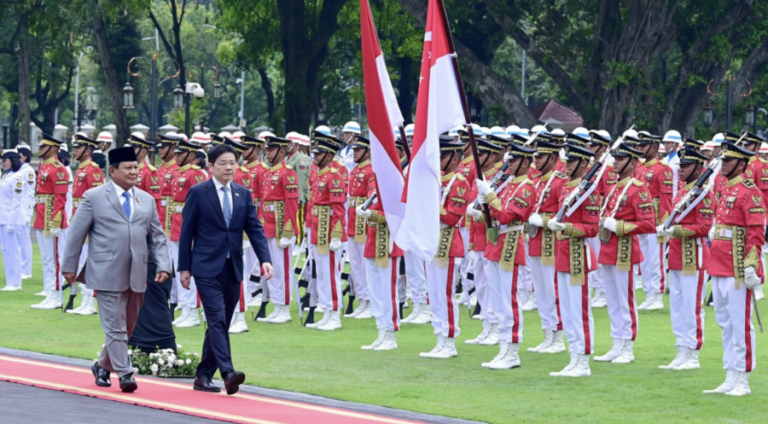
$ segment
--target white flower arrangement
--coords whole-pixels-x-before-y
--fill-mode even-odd
[[[184,352],[181,345],[177,345],[177,350],[175,353],[173,349],[159,349],[155,352],[147,354],[138,349],[132,349],[128,351],[129,356],[133,365],[139,374],[163,377],[168,377],[183,376],[187,377],[194,376],[197,367],[200,361],[199,356],[196,352]],[[100,355],[99,351],[96,356]]]

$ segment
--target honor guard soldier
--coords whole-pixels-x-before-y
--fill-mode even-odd
[[[92,161],[91,156],[98,146],[98,142],[89,138],[83,133],[76,133],[73,139],[74,158],[79,164],[74,176],[72,215],[75,216],[85,193],[89,189],[103,185],[104,181],[104,176],[98,165]],[[88,289],[85,284],[81,283],[82,300],[80,306],[74,309],[67,310],[66,312],[83,315],[91,315],[96,313],[94,300],[94,294],[92,289]],[[77,273],[79,274],[85,264],[88,253],[88,243],[86,239],[79,261]],[[74,286],[71,293],[75,293]]]
[[[138,168],[139,173],[136,187],[150,194],[155,200],[158,211],[159,219],[163,219],[164,215],[160,215],[160,209],[162,205],[162,190],[163,186],[158,169],[151,164],[148,158],[148,153],[154,146],[153,142],[147,141],[141,132],[133,132],[129,138],[129,143],[136,154],[139,165]]]
[[[526,255],[523,237],[523,224],[528,221],[536,195],[534,185],[527,177],[536,150],[512,143],[505,158],[509,164],[510,180],[498,196],[487,182],[478,179],[478,200],[489,205],[494,227],[498,227],[498,239],[494,241],[494,236],[490,234],[484,257],[488,260],[487,275],[491,289],[492,308],[499,321],[499,353],[490,361],[481,366],[492,369],[508,369],[520,367],[519,346],[523,338],[523,323],[522,306],[519,300],[519,267],[526,264]]]
[[[761,266],[761,248],[764,242],[765,212],[763,194],[753,181],[742,177],[755,153],[726,140],[722,145],[723,159],[721,173],[727,180],[717,201],[715,213],[715,227],[710,230],[711,252],[707,270],[712,279],[712,285],[716,320],[723,332],[723,367],[726,371],[726,379],[720,386],[704,393],[723,393],[735,396],[750,395],[749,376],[755,366],[756,357],[755,332],[752,323],[752,311],[754,290],[761,284],[763,270]]]
[[[171,244],[174,263],[178,263],[178,254],[180,235],[182,224],[182,214],[187,194],[191,187],[206,180],[206,175],[199,167],[192,164],[200,147],[184,140],[180,140],[176,149],[179,167],[174,173],[172,179],[171,228]],[[186,328],[200,325],[198,312],[199,304],[196,287],[192,278],[189,289],[183,289],[178,274],[174,279],[174,283],[177,284],[178,302],[182,307],[182,315],[174,321],[174,325],[179,328]]]
[[[269,286],[269,293],[274,305],[274,311],[264,321],[276,324],[291,322],[290,308],[292,296],[298,293],[291,293],[295,283],[295,275],[291,266],[292,250],[296,240],[297,218],[299,191],[297,175],[290,166],[285,164],[285,159],[291,143],[288,139],[267,135],[264,158],[270,163],[275,164],[261,176],[265,183],[262,187],[261,209],[264,222],[264,229],[273,262],[274,273],[272,278],[265,283]]]
[[[674,190],[673,197],[676,197],[679,178],[679,163],[680,159],[678,155],[679,150],[682,148],[682,142],[683,138],[679,132],[675,130],[668,130],[662,138],[662,144],[664,145],[667,155],[662,163],[670,167],[673,172],[673,188]]]
[[[107,179],[109,179],[109,175],[108,172],[104,172],[107,166],[107,152],[111,147],[114,140],[111,132],[105,131],[101,131],[98,135],[96,139],[98,143],[98,148],[94,152],[92,156],[93,161],[98,164]]]
[[[469,199],[477,199],[477,190],[475,183],[478,173],[475,167],[473,154],[469,142],[469,131],[465,128],[458,128],[458,141],[463,144],[463,158],[457,170],[467,181],[470,187]],[[470,269],[470,261],[468,257],[470,237],[469,230],[471,220],[468,216],[461,219],[459,230],[464,246],[464,259],[459,268],[459,273],[462,283],[463,289],[467,294],[474,293],[476,299],[476,291],[474,283],[474,276]],[[482,135],[481,127],[475,124],[472,124],[475,139],[479,139]],[[471,300],[470,298],[462,296],[459,300],[461,304]],[[474,305],[476,302],[470,302]]]
[[[555,353],[564,351],[563,338],[563,325],[561,321],[558,291],[556,285],[556,276],[555,264],[556,252],[555,233],[548,228],[547,222],[554,217],[559,209],[560,194],[569,177],[555,170],[556,164],[560,161],[559,154],[561,146],[544,141],[538,141],[536,147],[537,153],[534,160],[537,169],[544,175],[533,180],[536,195],[531,200],[534,204],[531,215],[528,220],[529,228],[529,239],[528,264],[532,273],[535,294],[542,328],[545,337],[542,343],[527,350],[531,352]]]
[[[345,236],[345,227],[346,177],[339,169],[345,167],[333,159],[341,147],[341,141],[332,135],[322,133],[315,131],[312,136],[315,142],[314,152],[314,163],[318,169],[312,190],[312,220],[310,228],[311,240],[310,254],[314,257],[316,268],[316,286],[319,304],[325,311],[323,318],[317,323],[307,324],[307,328],[316,328],[327,332],[342,328],[340,313],[343,301],[342,297],[340,267],[343,243]]]
[[[469,257],[465,260],[471,264],[468,272],[473,274],[475,291],[480,309],[479,317],[482,322],[482,331],[476,338],[464,341],[466,344],[495,345],[499,343],[498,325],[499,321],[493,310],[490,282],[486,271],[488,265],[488,260],[484,258],[487,245],[487,240],[485,218],[482,212],[470,205],[467,209],[467,221],[470,225]],[[477,146],[482,173],[484,181],[490,182],[499,170],[497,159],[502,147],[491,142],[484,138],[477,138]]]
[[[157,148],[159,157],[163,163],[158,169],[157,173],[160,178],[161,190],[161,200],[158,207],[158,215],[166,236],[166,242],[171,262],[173,266],[176,259],[172,253],[172,249],[170,240],[171,228],[171,216],[173,197],[173,189],[172,182],[173,174],[178,168],[175,151],[180,138],[172,134],[161,134],[159,143]],[[171,306],[175,310],[182,309],[178,304],[178,297],[177,286],[172,282],[170,302]]]
[[[652,234],[655,238],[655,221],[652,197],[645,183],[634,178],[641,152],[632,148],[626,143],[622,143],[613,155],[615,159],[614,165],[617,175],[618,181],[606,198],[605,203],[601,209],[601,221],[600,236],[602,244],[598,261],[603,269],[604,287],[611,326],[611,334],[613,345],[609,352],[593,359],[600,362],[629,363],[634,361],[633,345],[637,335],[638,321],[637,308],[634,292],[634,266],[643,262],[644,257],[640,247],[639,234]]]
[[[605,169],[595,191],[600,195],[600,206],[603,206],[606,198],[617,182],[617,176],[613,166],[606,163],[603,165]],[[602,308],[607,306],[605,297],[602,268],[598,267],[590,276],[590,285],[594,292],[591,306],[594,308]],[[601,157],[607,149],[610,149],[612,142],[610,134],[605,130],[589,130],[591,140],[588,146],[597,158]],[[590,248],[594,251],[596,257],[599,257],[601,245],[600,239],[596,236],[589,239]]]
[[[246,186],[251,193],[254,203],[259,209],[259,218],[263,217],[260,205],[263,183],[263,174],[268,170],[269,166],[259,159],[266,137],[274,135],[270,132],[261,132],[258,137],[242,135],[239,141],[248,148],[241,156],[249,175],[250,184]],[[261,275],[257,256],[250,243],[245,251],[246,257],[244,263],[246,270],[245,275],[248,280],[246,288],[250,299],[248,306],[261,307],[257,314],[256,319],[266,317],[265,311],[266,305],[269,301],[269,293],[267,285],[260,282]]]
[[[426,263],[426,273],[429,299],[432,312],[432,326],[437,339],[436,345],[430,352],[420,353],[421,357],[440,359],[445,359],[457,356],[455,340],[460,333],[458,304],[453,295],[460,265],[465,255],[465,245],[458,227],[465,216],[471,190],[470,184],[458,170],[462,157],[463,143],[453,141],[453,137],[440,135],[440,163],[442,174],[441,180],[440,229],[437,252],[434,259]]]
[[[672,198],[674,190],[674,183],[673,172],[670,167],[659,162],[657,155],[661,137],[640,132],[638,139],[637,149],[644,156],[645,163],[637,166],[635,176],[638,181],[643,182],[650,191],[654,212],[654,222],[660,223],[666,220],[672,208]],[[663,295],[665,291],[665,279],[664,248],[665,238],[656,236],[655,230],[653,233],[645,233],[639,236],[641,249],[643,253],[644,260],[639,267],[643,281],[643,287],[646,294],[645,300],[637,309],[642,310],[654,310],[663,309]]]
[[[556,250],[557,291],[563,328],[569,345],[570,362],[562,371],[550,373],[551,376],[579,377],[591,375],[589,360],[594,344],[594,325],[589,294],[589,274],[597,268],[597,258],[589,245],[588,240],[598,235],[600,206],[600,194],[596,191],[581,190],[580,185],[595,155],[588,147],[569,144],[565,146],[567,181],[560,192],[559,209],[566,207],[566,202],[573,202],[568,204],[569,209],[560,222],[555,219],[549,219],[547,223],[548,228],[557,233]],[[579,135],[567,134],[568,140],[578,137],[583,140]]]
[[[35,208],[35,197],[36,173],[30,164],[32,160],[33,156],[31,149],[28,144],[18,144],[16,149],[20,156],[22,164],[19,172],[23,172],[25,183],[23,187],[23,206],[22,210],[25,217],[25,227],[23,231],[19,236],[21,259],[21,274],[22,280],[31,278],[32,274],[32,246],[30,234],[30,224]]]
[[[0,291],[22,291],[22,274],[20,243],[22,234],[27,228],[28,222],[24,196],[26,172],[22,167],[21,155],[15,150],[5,150],[1,159],[2,163],[3,174],[0,180],[0,244],[2,248],[5,282],[5,286]]]
[[[665,228],[663,223],[657,226],[657,235],[669,238],[669,271],[670,315],[673,333],[676,340],[677,355],[669,365],[659,366],[663,369],[686,370],[699,368],[699,353],[704,341],[704,313],[703,306],[707,279],[706,266],[709,262],[709,249],[706,237],[711,227],[715,208],[714,197],[705,181],[700,195],[697,191],[696,183],[706,167],[707,157],[691,149],[687,148],[679,151],[679,177],[684,186],[680,189],[674,203],[679,213],[669,228]]]
[[[31,306],[34,309],[56,309],[61,307],[61,279],[59,273],[59,249],[58,238],[62,230],[68,228],[68,222],[65,210],[68,190],[68,173],[63,165],[57,159],[57,155],[63,142],[43,133],[39,155],[42,161],[38,171],[36,186],[36,203],[34,229],[35,229],[43,267],[43,280],[46,297],[42,302]]]
[[[297,175],[300,193],[299,202],[298,218],[299,226],[297,229],[297,246],[303,245],[304,227],[304,218],[308,194],[308,183],[309,173],[312,165],[312,161],[308,154],[310,145],[309,137],[293,132],[289,132],[286,136],[292,143],[289,149],[288,156],[286,159],[286,165],[291,166]]]
[[[368,287],[365,256],[367,227],[365,218],[356,215],[356,208],[366,201],[370,187],[376,182],[370,159],[370,140],[356,133],[351,140],[351,147],[355,166],[349,174],[349,204],[347,220],[347,236],[353,239],[347,243],[347,249],[350,261],[350,288],[348,311],[351,310],[355,298],[359,299],[359,308],[343,316],[360,319],[373,318],[373,312],[371,308],[371,298]]]

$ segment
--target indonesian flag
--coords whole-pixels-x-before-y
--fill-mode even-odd
[[[452,42],[449,26],[445,20],[443,0],[429,0],[415,124],[411,159],[403,199],[406,203],[405,219],[396,238],[398,245],[404,249],[410,251],[424,261],[432,260],[437,252],[440,227],[440,205],[441,177],[439,143],[439,135],[466,122],[457,76],[454,68]]]
[[[392,235],[397,235],[405,214],[405,204],[401,202],[404,184],[400,162],[397,152],[392,128],[402,126],[404,122],[388,73],[376,31],[368,0],[360,0],[361,22],[362,57],[366,103],[368,113],[369,135],[371,147],[371,164],[376,177],[379,199]]]

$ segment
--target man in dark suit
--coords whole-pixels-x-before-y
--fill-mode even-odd
[[[244,373],[235,370],[232,364],[228,328],[240,294],[240,285],[243,278],[243,233],[247,234],[262,267],[262,277],[268,280],[273,272],[267,241],[249,190],[233,181],[237,165],[234,148],[227,145],[213,147],[209,153],[209,169],[214,176],[210,180],[192,187],[188,193],[182,214],[183,220],[179,245],[179,270],[182,287],[189,289],[190,277],[194,277],[207,320],[208,326],[205,337],[201,361],[197,369],[193,389],[210,392],[220,392],[219,388],[211,382],[212,377],[218,367],[228,395],[235,394],[245,379]]]

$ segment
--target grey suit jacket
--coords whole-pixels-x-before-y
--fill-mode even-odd
[[[112,183],[108,182],[102,186],[86,191],[82,200],[68,229],[67,241],[62,262],[62,273],[77,273],[79,258],[87,236],[89,247],[87,261],[78,281],[85,281],[87,287],[94,290],[121,292],[130,289],[138,293],[145,292],[147,281],[147,262],[157,263],[157,272],[164,271],[170,273],[170,263],[164,232],[159,222],[155,200],[147,193],[135,187],[135,201],[131,222],[128,221],[116,194]]]

